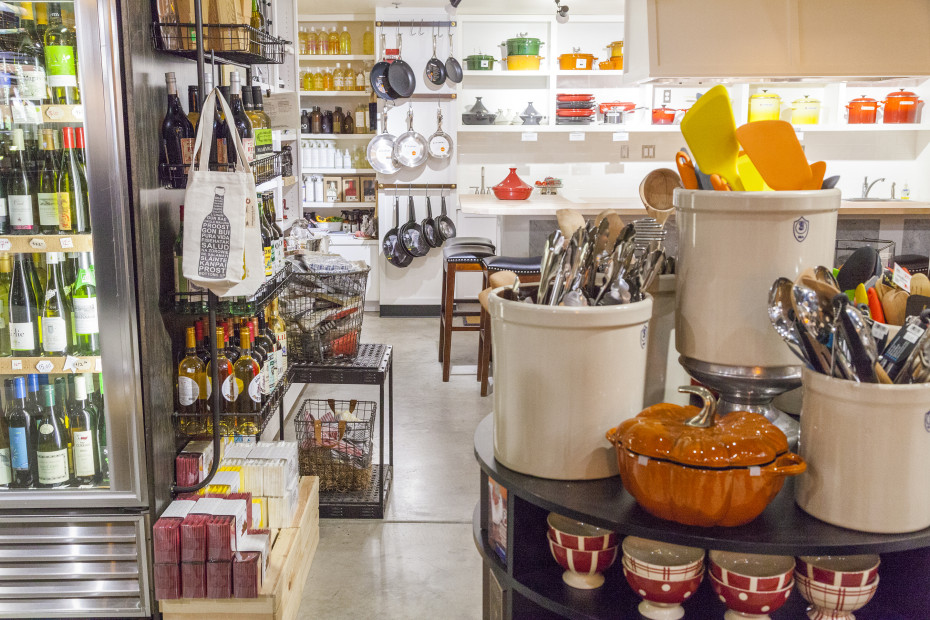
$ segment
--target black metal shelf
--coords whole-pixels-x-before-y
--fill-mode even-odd
[[[259,440],[273,415],[280,410],[283,404],[283,400],[289,386],[286,376],[275,389],[257,414],[220,413],[220,420],[227,419],[237,420],[241,418],[248,418],[250,423],[255,424],[256,432],[250,433],[242,433],[236,429],[219,431],[222,437],[247,436],[254,437]],[[209,439],[213,436],[212,429],[197,433],[189,433],[182,429],[185,421],[191,422],[208,420],[212,420],[211,414],[201,415],[184,414],[175,412],[173,416],[176,436],[183,439],[185,444],[188,440]]]
[[[216,310],[217,318],[227,318],[241,316],[255,316],[276,298],[287,283],[292,273],[290,265],[286,263],[283,270],[265,282],[254,295],[246,299],[237,298],[225,299],[220,299]],[[208,291],[188,293],[175,293],[165,302],[166,310],[183,315],[202,315],[208,313]]]
[[[378,519],[383,518],[383,498],[389,497],[393,476],[393,466],[373,464],[371,475],[371,483],[365,491],[355,492],[320,492],[319,509],[321,518],[346,519]],[[379,476],[383,483],[383,489],[379,485]]]
[[[204,58],[209,62],[247,66],[265,64],[283,64],[285,55],[285,47],[292,42],[268,34],[247,25],[222,23],[217,24],[203,23]],[[193,23],[166,23],[155,21],[152,25],[152,36],[154,48],[159,51],[193,60],[197,60],[197,26]]]
[[[251,163],[252,171],[256,186],[263,184],[283,175],[282,162],[284,151],[278,151],[271,155],[255,160]],[[159,163],[159,177],[161,185],[164,189],[186,189],[189,175],[190,164],[173,165],[164,163]],[[216,167],[220,171],[232,171],[235,166],[227,164],[221,164]]]

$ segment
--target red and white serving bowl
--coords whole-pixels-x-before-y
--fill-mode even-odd
[[[550,531],[547,536],[551,553],[556,561],[565,571],[562,576],[564,582],[569,586],[580,589],[592,589],[600,587],[604,582],[603,572],[607,570],[614,562],[618,553],[618,547],[616,546],[601,550],[592,551],[573,549],[558,544]]]
[[[749,590],[729,585],[721,581],[712,573],[710,577],[712,589],[728,609],[724,616],[724,620],[770,620],[769,613],[775,611],[784,605],[790,596],[794,586],[793,579],[780,589],[767,591]]]
[[[631,536],[627,536],[622,542],[622,546],[624,558],[636,574],[662,581],[677,581],[688,580],[704,572],[704,549],[678,545]]]
[[[791,556],[783,556],[741,553],[715,550],[711,550],[708,554],[711,574],[723,584],[751,592],[769,592],[782,590],[793,581],[793,572],[795,568],[795,558]]]
[[[798,589],[804,599],[811,604],[807,611],[808,619],[813,620],[855,620],[853,612],[865,606],[873,597],[878,587],[879,581],[877,577],[868,585],[856,587],[833,586],[809,579],[803,574],[796,570],[795,578]]]
[[[861,587],[866,586],[878,578],[878,569],[881,558],[877,555],[851,555],[849,556],[802,556],[797,558],[796,571],[811,580],[830,585],[848,587]]]
[[[616,532],[598,527],[552,512],[547,517],[550,534],[557,544],[570,549],[596,551],[618,546],[619,538]]]
[[[699,587],[704,575],[703,570],[688,578],[674,580],[657,578],[638,572],[625,555],[622,562],[623,574],[628,584],[643,600],[638,607],[639,613],[644,617],[651,620],[678,620],[683,617],[685,612],[681,604],[693,596]]]

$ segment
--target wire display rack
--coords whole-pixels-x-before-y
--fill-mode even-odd
[[[319,476],[321,491],[351,492],[368,490],[371,482],[374,425],[378,404],[372,401],[307,399],[303,403],[295,419],[295,428],[298,444],[300,475],[305,476]]]
[[[253,296],[246,298],[220,298],[217,305],[217,316],[224,318],[239,316],[255,316],[277,297],[288,282],[292,273],[290,265],[286,263],[285,268],[264,283]],[[184,315],[201,315],[208,312],[208,291],[202,290],[193,292],[175,292],[167,303],[168,310]]]
[[[220,435],[224,437],[253,437],[260,440],[263,433],[274,413],[283,411],[284,397],[290,384],[286,376],[279,383],[262,407],[259,413],[254,414],[220,413]],[[172,414],[177,437],[187,440],[202,439],[210,439],[213,435],[211,414],[199,415],[176,413]]]
[[[203,44],[204,54],[207,60],[243,65],[270,64],[282,64],[285,56],[285,47],[292,42],[268,34],[244,24],[212,23],[203,23]],[[195,23],[168,23],[157,21],[152,24],[152,38],[155,49],[164,52],[190,59],[197,60],[197,31]]]
[[[280,151],[266,157],[254,160],[251,164],[252,171],[256,186],[262,184],[281,176],[283,171],[282,164],[284,151]],[[168,189],[186,189],[189,175],[190,164],[172,164],[160,163],[159,168],[159,179],[162,187]],[[219,171],[229,171],[233,169],[233,165],[225,164],[218,164],[215,168]]]

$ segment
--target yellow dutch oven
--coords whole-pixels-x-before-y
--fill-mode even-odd
[[[750,97],[749,114],[749,122],[765,120],[778,120],[780,115],[781,99],[779,95],[763,90],[754,94]]]
[[[814,124],[818,124],[821,105],[821,101],[805,96],[792,102],[792,108],[791,123],[795,125]]]

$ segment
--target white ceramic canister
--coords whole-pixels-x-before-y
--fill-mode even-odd
[[[666,401],[666,380],[671,336],[675,326],[676,275],[670,274],[659,276],[649,291],[653,298],[653,305],[649,328],[644,396],[644,405],[649,406]]]
[[[773,329],[767,311],[768,291],[778,276],[795,280],[805,268],[833,264],[837,218],[841,195],[839,190],[756,192],[724,192],[675,189],[674,196],[679,237],[679,255],[677,265],[676,348],[680,355],[707,363],[736,367],[798,367],[800,363]]]
[[[903,533],[921,530],[930,525],[930,384],[898,385],[867,384],[837,379],[805,369],[803,375],[803,398],[799,452],[807,462],[807,470],[796,482],[795,492],[797,504],[812,516],[835,525],[856,530],[878,533]]]
[[[649,319],[652,313],[652,297],[634,304],[594,307],[553,307],[504,300],[493,293],[490,298],[494,387],[494,457],[503,465],[519,472],[544,478],[567,480],[600,479],[619,474],[614,447],[605,438],[606,431],[640,412],[643,407]]]

